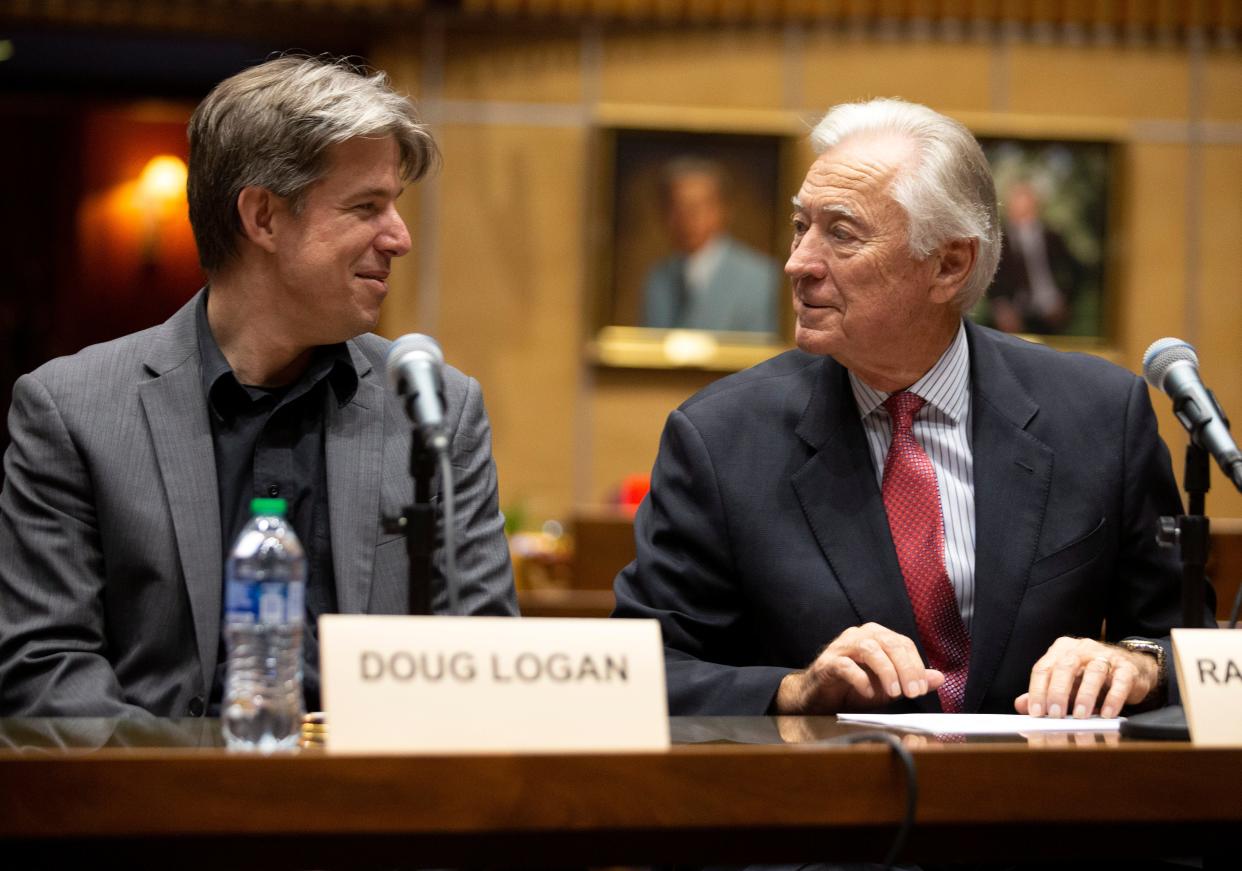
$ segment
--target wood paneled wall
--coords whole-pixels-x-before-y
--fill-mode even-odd
[[[601,106],[660,106],[682,112],[784,110],[810,122],[836,101],[890,95],[921,101],[949,114],[1030,132],[1074,128],[1107,130],[1122,142],[1118,303],[1108,356],[1137,372],[1145,346],[1160,336],[1180,335],[1198,346],[1205,378],[1227,410],[1242,411],[1242,53],[1201,44],[1094,45],[1005,39],[944,41],[907,34],[894,38],[836,28],[741,26],[635,30],[598,24],[554,24],[518,30],[431,16],[415,31],[394,30],[372,57],[418,98],[444,149],[444,169],[405,198],[417,252],[399,264],[383,328],[389,336],[417,330],[438,336],[450,362],[481,380],[493,425],[503,505],[523,507],[530,521],[565,517],[574,506],[602,502],[624,474],[649,470],[666,413],[715,376],[695,372],[598,369],[587,362],[583,348],[588,335],[593,120]],[[1161,395],[1152,397],[1179,476],[1185,438]],[[1214,516],[1242,516],[1242,498],[1218,485],[1208,502]]]

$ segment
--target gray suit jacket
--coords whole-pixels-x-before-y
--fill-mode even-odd
[[[198,296],[162,325],[52,361],[16,381],[9,423],[13,441],[4,459],[6,478],[0,497],[0,715],[101,716],[201,714],[215,671],[222,605],[222,548],[216,472],[207,406],[201,383],[194,308]],[[325,448],[333,559],[339,607],[345,613],[405,613],[407,599],[407,561],[402,537],[383,532],[381,518],[396,514],[412,498],[408,468],[410,428],[403,411],[383,384],[387,340],[365,334],[347,343],[360,382],[348,405],[325,400]],[[516,615],[516,605],[490,446],[490,431],[477,382],[446,366],[445,388],[458,514],[460,597],[464,613]],[[444,607],[442,584],[435,604]]]
[[[648,274],[644,288],[644,326],[656,328],[679,328],[730,331],[776,332],[778,307],[776,294],[780,281],[780,272],[775,262],[727,236],[720,243],[725,247],[720,261],[703,293],[690,295],[683,303],[682,297],[686,294],[684,276],[686,258],[682,254],[669,257],[656,264]]]

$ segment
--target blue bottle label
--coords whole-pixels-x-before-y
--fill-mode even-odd
[[[229,580],[226,585],[226,620],[239,623],[294,624],[303,622],[303,584],[299,582],[252,582]]]

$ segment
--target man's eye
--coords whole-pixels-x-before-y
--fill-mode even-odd
[[[353,209],[366,213],[373,213],[378,211],[378,204],[371,202],[356,204]]]
[[[806,222],[798,218],[794,218],[792,221],[792,228],[795,235],[802,235],[806,232],[807,228]]]
[[[834,239],[841,241],[848,241],[853,239],[854,237],[853,233],[847,228],[841,225],[835,225],[831,228],[830,232]]]

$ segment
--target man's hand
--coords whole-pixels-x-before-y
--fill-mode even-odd
[[[944,676],[940,671],[926,668],[912,640],[875,623],[847,629],[827,646],[807,669],[787,675],[780,684],[775,703],[776,713],[784,715],[823,714],[879,708],[894,699],[902,697],[914,698],[938,689],[944,683]]]
[[[1138,704],[1146,700],[1158,684],[1158,666],[1152,657],[1086,638],[1061,637],[1057,640],[1032,668],[1028,692],[1017,697],[1014,704],[1018,713],[1035,716],[1087,718],[1097,710],[1102,718],[1116,717],[1125,705]]]

